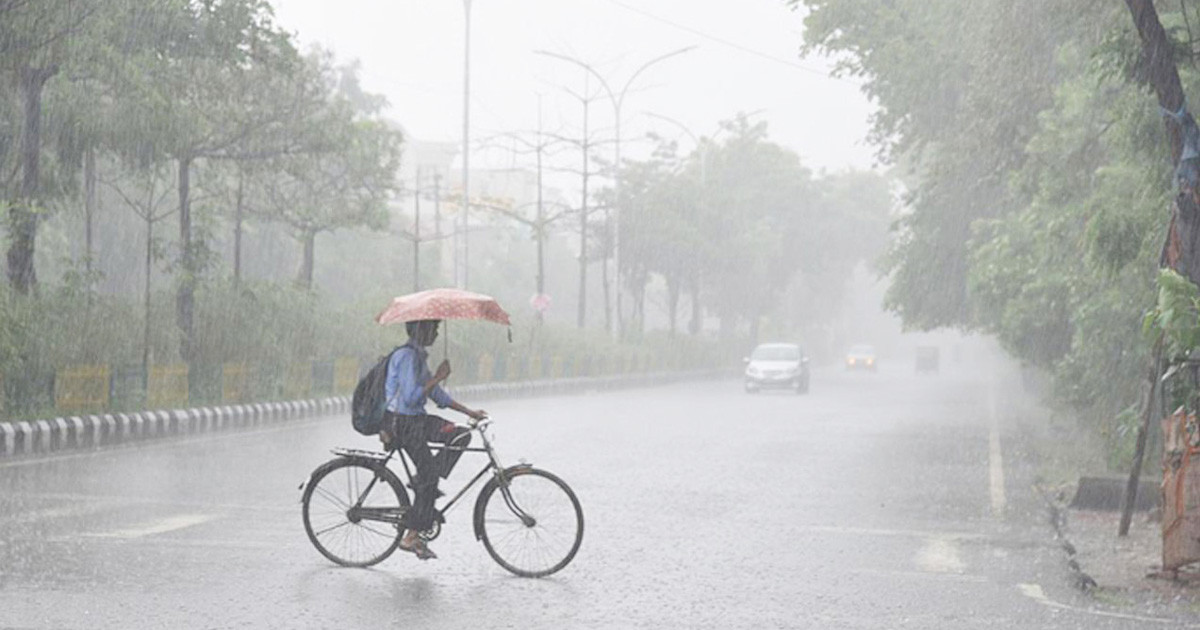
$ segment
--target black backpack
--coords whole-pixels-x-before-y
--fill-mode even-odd
[[[384,356],[359,380],[352,397],[351,406],[352,424],[355,430],[363,435],[374,436],[380,432],[387,403],[385,389],[388,365],[392,356],[400,348],[398,347]]]

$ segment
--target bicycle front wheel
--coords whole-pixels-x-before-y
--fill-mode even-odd
[[[385,559],[395,551],[403,533],[398,524],[400,518],[410,505],[407,494],[396,475],[381,464],[346,458],[329,463],[314,473],[303,494],[303,522],[309,539],[321,554],[339,565],[357,567],[371,566]]]
[[[551,473],[535,468],[517,468],[504,472],[508,484],[492,483],[484,489],[483,502],[482,542],[491,557],[506,570],[523,577],[544,577],[561,570],[572,560],[581,545],[584,526],[582,510],[578,499],[566,483]]]

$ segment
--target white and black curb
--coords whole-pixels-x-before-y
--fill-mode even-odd
[[[293,401],[79,416],[71,416],[42,420],[0,422],[0,459],[11,457],[77,449],[92,449],[152,439],[243,429],[281,422],[348,413],[350,398],[346,396]],[[585,377],[474,384],[451,388],[452,395],[467,400],[532,395],[563,394],[628,387],[648,386],[726,375],[724,370],[696,370],[683,372],[665,372],[619,376]]]

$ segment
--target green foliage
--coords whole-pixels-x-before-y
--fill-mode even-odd
[[[1155,307],[1144,317],[1143,332],[1148,338],[1155,339],[1161,335],[1165,342],[1166,356],[1173,359],[1182,359],[1190,357],[1194,351],[1200,348],[1200,290],[1188,279],[1171,269],[1162,269],[1158,276],[1158,293]]]
[[[749,323],[752,334],[764,317],[779,315],[791,331],[835,316],[841,288],[858,262],[871,259],[884,247],[886,218],[893,202],[888,179],[875,173],[850,172],[814,179],[795,153],[769,140],[765,123],[752,124],[744,115],[722,123],[722,140],[706,138],[687,156],[677,157],[674,145],[664,144],[649,161],[627,163],[623,174],[621,235],[623,271],[635,294],[642,293],[651,273],[664,277],[670,295],[677,295],[680,286],[699,287],[706,306],[721,318],[724,338],[731,339],[733,327],[742,321]],[[800,283],[806,288],[802,293],[787,291]]]
[[[800,0],[791,4],[808,7],[806,49],[835,55],[843,71],[863,78],[865,91],[880,105],[873,132],[884,155],[909,167],[910,199],[884,266],[892,281],[886,301],[910,329],[950,326],[993,333],[1013,356],[1054,376],[1054,401],[1077,411],[1118,444],[1120,437],[1111,420],[1136,400],[1151,345],[1139,332],[1147,306],[1154,302],[1154,277],[1169,215],[1171,174],[1161,114],[1141,86],[1146,64],[1127,9],[1119,2],[1100,8],[1078,0],[1048,3],[988,0],[970,5],[971,20],[961,20],[962,3],[943,1]],[[1143,321],[1148,330],[1166,332],[1171,354],[1186,353],[1198,341],[1193,297],[1174,275],[1159,276],[1158,307]],[[1178,6],[1160,6],[1164,23],[1177,43],[1188,38]],[[1180,64],[1185,86],[1200,78],[1192,64]]]

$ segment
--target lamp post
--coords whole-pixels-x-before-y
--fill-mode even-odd
[[[578,59],[562,54],[544,50],[535,51],[535,53],[565,61],[581,67],[597,78],[610,100],[613,107],[615,121],[614,190],[616,202],[613,206],[613,261],[616,279],[616,314],[613,335],[620,340],[622,327],[621,308],[620,248],[619,233],[621,206],[621,112],[625,97],[636,79],[651,66],[667,59],[693,50],[697,46],[688,46],[656,57],[644,63],[631,74],[619,91],[614,91],[603,75],[590,65]]]
[[[469,144],[470,122],[470,44],[472,0],[463,0],[465,16],[464,47],[464,77],[462,175],[463,199],[461,222],[461,260],[462,258],[460,288],[467,288],[469,280],[468,264],[469,256],[469,229],[468,216],[470,204],[469,170],[470,156]]]

